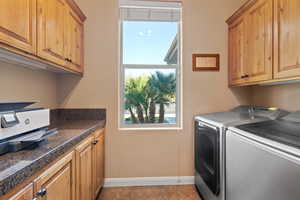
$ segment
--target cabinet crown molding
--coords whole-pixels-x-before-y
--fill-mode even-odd
[[[243,15],[246,10],[247,10],[257,2],[259,0],[249,0],[243,4],[239,9],[234,12],[234,14],[229,17],[226,21],[227,24],[231,24],[232,23],[238,18]]]
[[[67,0],[67,2],[72,9],[77,13],[80,19],[84,22],[87,18],[86,16],[76,3],[74,0]]]

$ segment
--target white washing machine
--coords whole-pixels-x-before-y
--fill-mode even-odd
[[[226,200],[225,169],[225,148],[226,140],[225,134],[228,127],[265,121],[277,119],[282,117],[288,114],[288,112],[281,110],[272,110],[264,107],[246,106],[240,106],[226,112],[215,113],[199,115],[195,117],[195,170],[195,184],[203,200]]]

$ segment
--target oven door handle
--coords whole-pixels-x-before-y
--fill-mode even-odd
[[[216,131],[218,131],[218,128],[214,126],[207,124],[201,123],[203,122],[198,122],[198,126],[202,128],[207,128],[207,127],[212,129]]]

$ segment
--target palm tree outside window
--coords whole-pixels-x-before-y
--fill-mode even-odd
[[[121,128],[131,128],[180,127],[181,123],[181,94],[180,37],[181,33],[180,22],[181,9],[179,7],[173,8],[152,8],[125,7],[121,9],[121,49],[120,98],[120,118],[119,123]]]

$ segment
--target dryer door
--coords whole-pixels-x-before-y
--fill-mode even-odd
[[[220,132],[219,128],[200,122],[196,122],[195,141],[195,166],[196,170],[200,175],[203,180],[214,194],[218,195],[220,191],[220,136]]]

